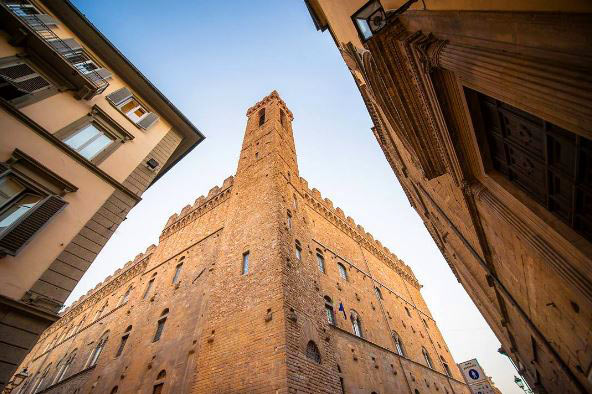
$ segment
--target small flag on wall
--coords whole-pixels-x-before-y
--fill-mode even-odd
[[[347,319],[347,317],[344,306],[343,307],[343,303],[340,303],[339,307],[339,311],[343,312],[344,318],[346,321]]]

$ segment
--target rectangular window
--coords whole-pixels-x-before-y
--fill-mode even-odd
[[[8,254],[13,256],[17,254],[47,222],[67,204],[61,197],[51,194],[60,192],[60,185],[55,184],[56,190],[50,190],[32,182],[32,177],[39,175],[40,179],[53,174],[43,173],[44,169],[39,169],[39,173],[30,172],[28,177],[21,176],[20,171],[14,166],[20,166],[19,160],[25,161],[26,156],[19,153],[12,156],[20,158],[10,166],[0,163],[0,256]]]
[[[103,110],[98,105],[94,105],[90,113],[59,130],[54,135],[75,151],[96,165],[99,164],[117,149],[124,141],[134,139],[134,136],[122,127]]]
[[[150,280],[147,285],[146,289],[143,295],[143,299],[147,298],[146,297],[149,293],[154,282],[154,279],[150,279]]]
[[[241,274],[244,275],[248,274],[249,266],[249,252],[245,252],[242,257],[242,267]]]
[[[91,123],[84,126],[80,129],[74,132],[62,141],[89,160],[93,159],[107,148],[114,142],[114,138],[95,124]]]
[[[470,108],[476,126],[481,126],[482,136],[480,143],[497,171],[548,210],[587,239],[592,240],[592,154],[592,141],[507,104],[477,92],[466,89],[467,98],[473,96],[476,108]]]
[[[165,326],[166,318],[163,318],[158,321],[157,329],[154,337],[153,342],[157,342],[160,339]]]
[[[129,336],[129,334],[127,334],[122,337],[120,345],[118,349],[115,357],[119,357],[122,353]]]
[[[286,118],[285,113],[281,108],[280,110],[280,122],[283,127],[285,127],[286,122]]]
[[[259,111],[258,116],[259,122],[259,126],[262,126],[265,122],[265,108],[263,108]]]
[[[21,59],[16,57],[0,58],[0,97],[10,102],[17,107],[22,107],[41,100],[54,94],[58,91],[53,84],[45,77],[35,70],[32,66]]]
[[[180,275],[183,264],[181,263],[176,266],[175,273],[173,278],[172,283],[175,284],[177,283]]]
[[[159,119],[158,115],[148,110],[144,104],[142,104],[138,98],[134,96],[128,88],[124,87],[107,95],[107,100],[119,110],[124,115],[131,121],[139,127],[146,130],[156,123]]]
[[[324,258],[321,254],[317,253],[317,255],[316,255],[318,263],[319,269],[322,273],[325,273],[325,267]]]
[[[288,212],[287,215],[287,221],[288,229],[290,230],[292,227],[292,217],[290,212]]]
[[[299,262],[302,258],[301,251],[301,249],[300,245],[297,244],[295,248],[296,254],[296,258]]]

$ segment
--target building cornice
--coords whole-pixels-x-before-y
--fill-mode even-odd
[[[102,60],[110,69],[127,83],[143,100],[147,101],[152,108],[172,125],[175,130],[183,136],[182,142],[173,153],[166,163],[162,163],[162,168],[151,184],[155,182],[181,159],[206,138],[193,123],[187,119],[183,113],[172,104],[167,97],[134,66],[70,1],[63,1],[47,1],[43,2],[57,18],[67,25],[70,30],[89,48],[95,53],[100,55]]]

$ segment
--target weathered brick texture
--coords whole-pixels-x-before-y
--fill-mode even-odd
[[[312,188],[299,176],[291,125],[292,115],[275,91],[250,109],[237,174],[171,217],[163,229],[158,246],[151,246],[65,311],[61,320],[47,330],[25,362],[33,376],[32,385],[51,362],[49,377],[42,384],[55,384],[47,392],[60,392],[61,383],[52,381],[60,361],[77,349],[76,357],[65,377],[87,368],[90,355],[102,336],[109,335],[96,367],[80,378],[65,380],[68,390],[78,388],[83,392],[111,392],[116,385],[119,392],[151,392],[156,384],[163,383],[165,393],[328,393],[351,392],[397,393],[402,392],[469,393],[420,292],[420,286],[409,267]],[[360,315],[363,338],[354,335],[350,315],[354,310]],[[168,312],[161,339],[153,342],[159,319],[166,308]],[[325,296],[333,301],[335,323],[330,325],[325,308]],[[405,350],[405,357],[398,355],[392,333],[397,332]],[[318,347],[320,363],[307,354],[310,340]],[[324,256],[325,272],[320,272],[316,252]],[[130,334],[121,355],[116,355],[127,330]],[[431,355],[432,368],[426,366],[422,346]],[[243,255],[248,252],[248,272],[242,273]],[[346,267],[347,279],[341,278],[337,263]],[[260,110],[265,109],[265,121],[259,125]],[[296,258],[296,242],[302,250],[300,259]],[[127,303],[121,301],[131,287]],[[375,287],[381,289],[382,299],[377,296]],[[444,363],[449,367],[451,376],[446,375]],[[346,314],[337,309],[342,303]],[[175,283],[175,272],[182,265]]]

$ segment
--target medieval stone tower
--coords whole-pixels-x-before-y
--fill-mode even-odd
[[[419,285],[410,268],[312,188],[299,175],[291,123],[293,115],[275,91],[247,111],[248,119],[236,175],[170,218],[161,235],[158,247],[153,245],[66,310],[60,320],[47,330],[24,362],[31,375],[20,393],[245,393],[258,392],[281,393],[469,393],[421,294]]]

